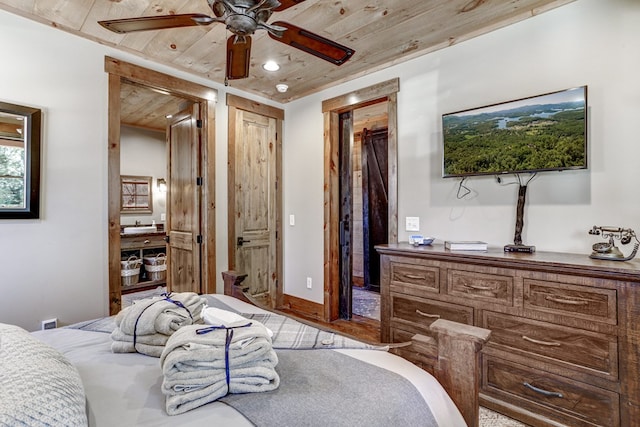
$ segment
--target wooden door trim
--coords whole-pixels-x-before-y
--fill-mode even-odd
[[[389,202],[388,225],[388,243],[397,243],[398,235],[397,146],[397,92],[399,92],[399,79],[395,78],[378,84],[329,99],[322,102],[322,108],[324,119],[324,246],[324,320],[328,322],[339,319],[339,297],[340,275],[339,266],[340,258],[339,235],[339,208],[340,204],[339,187],[339,171],[337,167],[339,156],[339,114],[345,111],[352,110],[386,99],[387,100],[388,134],[388,198]]]
[[[120,270],[120,123],[120,91],[123,81],[129,81],[145,86],[165,91],[172,95],[191,100],[199,104],[200,115],[203,119],[202,144],[202,171],[204,184],[203,197],[202,227],[203,231],[202,273],[203,293],[216,293],[215,230],[215,106],[217,98],[217,90],[116,59],[105,55],[105,72],[109,73],[108,86],[108,215],[108,254],[109,310],[110,314],[116,314],[121,307]]]
[[[284,116],[284,110],[227,93],[226,101],[228,108],[228,174],[227,179],[228,185],[227,189],[228,193],[228,263],[230,271],[235,269],[235,251],[236,243],[233,238],[235,234],[236,219],[234,213],[236,203],[235,196],[235,181],[236,121],[236,110],[241,110],[276,119],[276,144],[275,148],[276,186],[276,264],[276,281],[278,285],[275,290],[275,300],[275,308],[282,307],[284,299],[283,284],[283,255],[282,232],[282,131]]]

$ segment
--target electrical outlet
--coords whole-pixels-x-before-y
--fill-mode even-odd
[[[307,285],[308,290],[309,289],[312,289],[312,279],[311,277],[307,277],[306,281]]]
[[[165,213],[161,213],[160,218],[161,221],[165,221],[166,219],[166,215]]]
[[[45,320],[41,322],[41,329],[44,330],[53,329],[57,328],[57,318],[55,318],[51,319]]]
[[[406,217],[406,228],[405,226],[406,231],[418,231],[420,230],[419,223],[419,217]]]

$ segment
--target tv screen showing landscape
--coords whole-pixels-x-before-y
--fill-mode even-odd
[[[587,168],[587,141],[586,134],[587,88],[583,86],[565,90],[443,115],[443,177],[454,177],[576,169]]]

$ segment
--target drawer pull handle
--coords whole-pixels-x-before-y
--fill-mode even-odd
[[[489,291],[494,290],[493,287],[489,286],[485,286],[479,285],[469,284],[471,285],[465,285],[468,287],[475,290]]]
[[[421,316],[429,318],[433,318],[438,319],[440,318],[440,315],[435,314],[431,314],[425,313],[417,309],[416,308],[416,313]]]
[[[146,239],[144,242],[144,244],[146,244],[150,243],[150,240]]]
[[[523,385],[528,388],[535,392],[539,393],[546,396],[553,397],[563,398],[564,397],[562,393],[557,392],[553,392],[538,388],[538,387],[533,386],[527,382],[524,382]]]
[[[561,304],[574,305],[587,305],[589,301],[582,300],[578,300],[566,299],[550,296],[546,296],[545,299],[549,301],[556,302]]]
[[[410,279],[415,279],[424,280],[427,278],[423,275],[405,274],[406,277]]]
[[[532,343],[541,345],[546,346],[560,346],[561,344],[557,342],[552,342],[537,340],[523,335],[522,338],[523,340],[528,341]]]

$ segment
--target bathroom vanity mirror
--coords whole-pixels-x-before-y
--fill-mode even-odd
[[[0,102],[0,219],[20,219],[39,218],[40,180],[41,113],[40,109]]]
[[[151,214],[153,210],[151,185],[152,181],[152,177],[148,176],[139,176],[121,175],[121,214]]]

